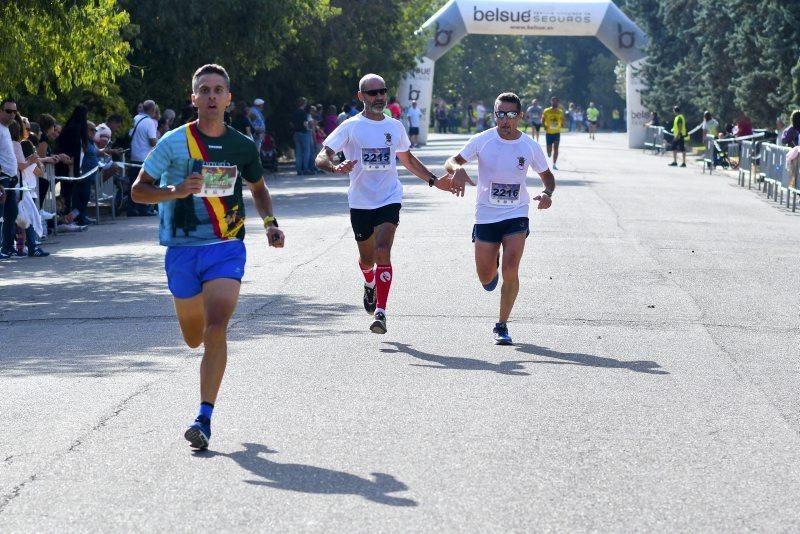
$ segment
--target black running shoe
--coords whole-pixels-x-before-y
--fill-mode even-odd
[[[363,301],[364,307],[367,313],[371,315],[375,312],[376,306],[376,302],[375,287],[370,287],[365,284],[364,286]]]
[[[387,332],[386,323],[386,318],[383,312],[377,311],[374,315],[374,320],[371,325],[370,329],[373,333],[380,334],[384,334]]]

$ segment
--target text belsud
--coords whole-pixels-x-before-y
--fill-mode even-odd
[[[495,22],[554,23],[558,22],[575,23],[591,23],[591,18],[589,14],[565,14],[563,15],[555,14],[533,13],[532,10],[506,10],[498,8],[483,10],[474,5],[473,21],[478,22]]]

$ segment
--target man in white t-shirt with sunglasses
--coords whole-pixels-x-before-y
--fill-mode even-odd
[[[538,174],[545,189],[531,200],[538,201],[537,209],[546,209],[551,206],[555,180],[539,144],[518,130],[518,125],[523,116],[520,98],[513,93],[502,93],[495,99],[494,110],[497,126],[472,137],[462,149],[445,163],[445,170],[453,176],[452,190],[461,192],[465,183],[474,184],[462,166],[478,158],[478,189],[472,238],[475,245],[475,258],[478,277],[486,291],[493,291],[498,283],[502,247],[502,283],[499,319],[493,330],[495,345],[511,345],[512,341],[506,325],[519,290],[519,267],[529,229],[528,211],[531,199],[526,186],[526,177],[529,166]]]
[[[364,106],[363,111],[340,124],[324,141],[324,146],[316,158],[315,165],[323,171],[351,175],[348,196],[351,222],[359,253],[358,263],[365,280],[363,302],[366,311],[374,316],[369,330],[378,334],[386,334],[386,305],[393,274],[390,255],[396,229],[398,225],[403,191],[396,167],[396,158],[412,173],[424,181],[431,187],[450,192],[453,179],[447,175],[438,178],[410,152],[410,141],[401,121],[385,116],[383,111],[387,104],[385,80],[376,74],[367,74],[360,81],[357,96]],[[336,153],[342,151],[346,157],[344,161],[335,164]]]

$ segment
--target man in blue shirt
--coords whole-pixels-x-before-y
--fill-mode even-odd
[[[133,200],[143,203],[159,203],[159,236],[161,244],[167,246],[165,269],[182,333],[187,345],[194,348],[204,344],[204,353],[200,368],[200,407],[198,417],[184,434],[193,448],[205,449],[209,443],[211,417],[227,362],[226,326],[236,307],[246,259],[244,243],[244,204],[242,198],[242,177],[251,190],[256,208],[263,220],[269,245],[280,248],[284,245],[284,237],[273,214],[271,199],[263,179],[258,151],[251,140],[224,123],[224,113],[231,101],[230,84],[227,72],[219,65],[210,64],[197,69],[192,80],[192,102],[198,112],[198,120],[173,130],[164,135],[146,159],[132,190]]]

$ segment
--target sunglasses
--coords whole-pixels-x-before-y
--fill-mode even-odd
[[[386,88],[380,88],[382,89],[378,89],[366,90],[362,92],[366,94],[373,97],[379,95],[384,95],[388,92]]]
[[[494,113],[496,114],[495,115],[498,119],[502,119],[506,118],[511,119],[517,118],[520,114],[520,112],[516,111],[498,111]]]
[[[17,112],[17,110],[15,109],[5,109],[4,107],[3,111],[8,114],[16,114]]]

